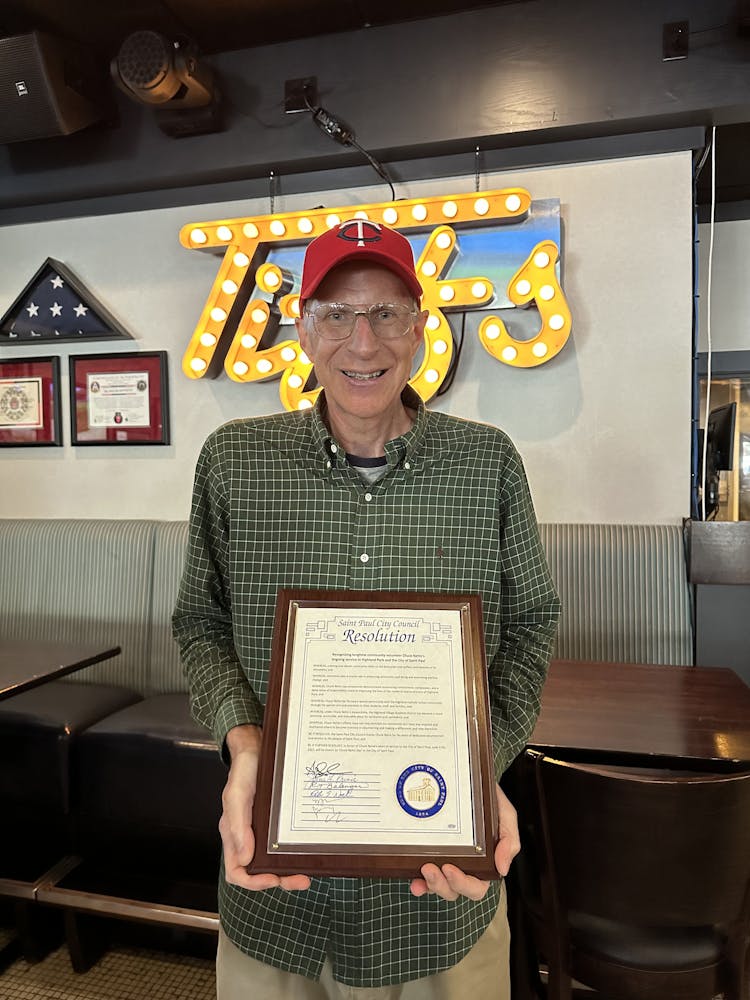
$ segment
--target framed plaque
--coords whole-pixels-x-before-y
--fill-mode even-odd
[[[0,361],[0,446],[8,447],[21,446],[62,446],[61,406],[59,385],[60,381],[60,366],[58,357],[39,357]]]
[[[249,871],[255,873],[396,877],[417,877],[424,862],[455,864],[465,872],[484,879],[499,878],[494,862],[498,823],[480,597],[471,595],[285,589],[279,591],[253,823],[257,847]]]
[[[169,413],[166,351],[151,352],[125,352],[97,355],[76,355],[69,358],[70,372],[71,443],[75,445],[169,445]]]

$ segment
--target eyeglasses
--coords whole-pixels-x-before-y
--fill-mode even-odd
[[[352,335],[358,316],[366,316],[374,335],[383,340],[403,338],[409,330],[417,313],[415,309],[402,304],[386,303],[377,303],[365,308],[356,308],[352,305],[341,303],[320,303],[306,313],[312,317],[315,332],[323,339],[335,341],[345,340]]]

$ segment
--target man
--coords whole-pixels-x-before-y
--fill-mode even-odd
[[[500,430],[428,411],[407,384],[427,318],[408,240],[383,226],[352,219],[312,241],[304,258],[298,334],[323,390],[313,410],[231,422],[209,436],[197,465],[187,561],[173,624],[190,682],[194,716],[212,730],[230,767],[222,802],[223,874],[219,896],[222,929],[217,959],[218,999],[350,997],[453,1000],[473,990],[480,1000],[508,999],[508,931],[502,882],[484,883],[454,867],[425,864],[414,881],[246,874],[255,849],[251,825],[276,594],[280,587],[479,593],[482,597],[497,778],[523,746],[536,718],[559,608],[542,551],[522,464],[510,440]],[[501,835],[494,859],[503,875],[519,847],[514,809],[497,787]]]

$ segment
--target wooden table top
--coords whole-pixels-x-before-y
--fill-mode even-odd
[[[541,713],[529,744],[541,749],[564,748],[707,761],[720,761],[750,764],[750,689],[731,669],[576,661],[553,661],[543,693]]]
[[[10,640],[0,639],[0,700],[119,654],[122,649],[118,646],[108,648],[91,644],[52,642],[45,642],[33,640]]]

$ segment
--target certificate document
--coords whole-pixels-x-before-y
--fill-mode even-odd
[[[149,372],[143,372],[109,373],[88,373],[87,378],[88,406],[88,421],[90,427],[150,427],[149,402]]]
[[[434,610],[408,613],[396,610],[345,609],[323,613],[318,608],[299,608],[296,613],[290,701],[299,707],[299,714],[287,727],[279,835],[282,839],[316,844],[323,834],[329,843],[360,843],[365,828],[369,844],[401,842],[474,844],[470,783],[460,777],[468,774],[468,724],[465,701],[460,611]]]
[[[43,427],[42,405],[42,379],[37,377],[0,379],[0,428],[38,428]]]
[[[434,595],[412,595],[413,601],[383,601],[381,593],[321,592],[322,600],[289,599],[281,631],[277,614],[277,644],[283,644],[282,678],[275,677],[279,691],[278,725],[272,712],[273,748],[265,720],[258,802],[269,798],[268,856],[293,855],[293,871],[318,873],[321,856],[333,855],[323,868],[340,874],[399,867],[416,872],[423,861],[439,858],[459,863],[465,870],[488,850],[487,828],[493,817],[494,782],[481,774],[480,759],[486,766],[489,738],[481,631],[470,617],[471,602]],[[251,870],[276,870],[262,865]]]

